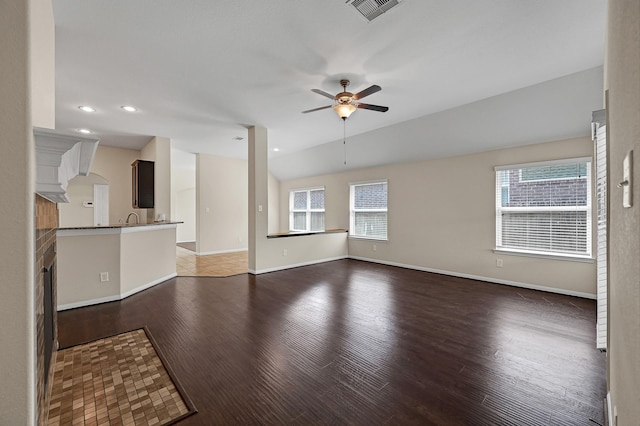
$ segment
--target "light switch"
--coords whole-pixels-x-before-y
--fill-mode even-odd
[[[633,164],[632,155],[633,151],[629,151],[629,153],[625,157],[623,161],[623,180],[620,184],[623,190],[623,207],[628,208],[632,207],[632,195],[633,175],[632,177]]]

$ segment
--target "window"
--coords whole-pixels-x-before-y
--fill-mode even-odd
[[[591,158],[582,158],[521,165],[496,167],[496,249],[524,253],[576,257],[591,257]]]
[[[290,231],[296,231],[318,232],[324,231],[325,225],[325,215],[324,188],[314,188],[310,189],[306,189],[290,191]]]
[[[350,184],[350,236],[355,237],[383,240],[387,240],[387,181]]]

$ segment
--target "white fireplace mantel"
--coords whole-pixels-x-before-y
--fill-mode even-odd
[[[79,135],[74,133],[35,127],[34,133],[36,152],[36,193],[55,203],[69,202],[66,192],[68,181],[78,175],[86,176],[89,172],[99,141],[100,140],[94,137]]]

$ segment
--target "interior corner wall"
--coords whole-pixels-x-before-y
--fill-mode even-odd
[[[129,213],[133,211],[138,214],[142,223],[146,221],[146,214],[144,209],[132,209],[132,170],[131,165],[135,160],[140,158],[140,151],[136,150],[120,148],[98,145],[91,168],[91,172],[103,177],[108,181],[109,187],[109,219],[112,224],[124,223]]]
[[[609,217],[609,271],[608,346],[607,350],[608,370],[608,387],[613,413],[617,413],[617,421],[612,416],[613,424],[624,425],[638,424],[640,417],[640,245],[640,23],[640,3],[636,0],[608,0],[607,51],[605,67],[606,71],[605,89],[607,93],[607,130],[609,169],[608,177]],[[623,180],[622,167],[623,158],[633,150],[633,184],[631,188],[633,204],[630,208],[623,208],[622,190],[615,185]]]
[[[425,161],[402,163],[356,170],[334,174],[280,182],[280,227],[288,230],[288,192],[293,189],[320,186],[325,186],[325,228],[349,228],[349,183],[388,178],[388,242],[358,239],[349,239],[348,256],[385,263],[400,265],[511,284],[544,287],[571,294],[595,297],[596,289],[595,263],[556,260],[494,253],[495,243],[495,177],[494,166],[579,157],[592,156],[593,142],[587,137]],[[497,257],[503,258],[504,267],[496,268]]]
[[[196,250],[198,254],[211,254],[247,250],[248,244],[248,165],[247,160],[234,159],[205,154],[196,154]]]

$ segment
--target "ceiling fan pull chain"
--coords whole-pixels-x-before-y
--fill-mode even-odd
[[[344,158],[344,164],[346,167],[347,162],[347,158],[346,139],[346,120],[343,120],[343,140]]]

